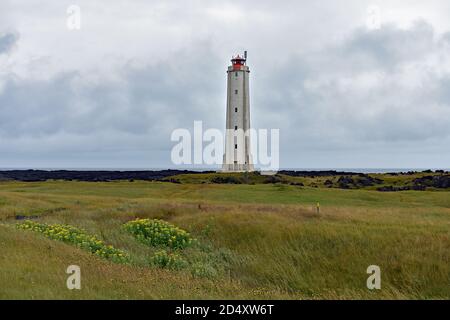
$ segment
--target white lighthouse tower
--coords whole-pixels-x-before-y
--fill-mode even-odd
[[[225,150],[222,170],[232,172],[253,171],[254,169],[251,153],[250,136],[250,112],[249,89],[249,68],[246,64],[247,56],[246,50],[243,57],[238,55],[230,60],[232,65],[228,67],[227,74],[227,110],[226,123]]]

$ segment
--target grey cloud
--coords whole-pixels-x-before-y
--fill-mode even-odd
[[[312,51],[290,52],[290,58],[271,64],[271,58],[263,59],[264,53],[251,52],[250,66],[251,70],[252,122],[258,128],[281,128],[281,164],[286,167],[349,166],[369,166],[373,163],[388,167],[393,154],[422,154],[424,145],[428,146],[431,156],[450,159],[448,148],[450,137],[450,70],[443,69],[430,58],[439,56],[448,64],[444,55],[450,42],[449,34],[439,37],[429,23],[418,22],[409,29],[401,29],[393,25],[384,26],[378,30],[356,29],[341,42]],[[175,52],[158,61],[121,61],[106,74],[96,74],[95,70],[62,72],[48,79],[29,78],[8,74],[3,78],[0,93],[0,146],[4,152],[3,159],[25,158],[38,159],[45,163],[46,156],[56,158],[62,164],[68,159],[74,159],[101,166],[112,159],[120,163],[134,164],[130,158],[140,158],[169,166],[170,134],[173,129],[181,127],[191,128],[194,120],[203,120],[206,126],[223,128],[225,111],[225,70],[228,62],[217,55],[211,42],[194,42],[184,50]],[[427,166],[429,157],[423,155],[417,162],[404,162],[403,166]],[[231,55],[236,48],[229,48]]]
[[[6,33],[4,34],[0,34],[0,54],[7,53],[13,48],[16,43],[18,39],[18,35],[14,33]]]
[[[374,31],[356,30],[344,43],[315,52],[299,55],[293,58],[280,70],[270,70],[268,74],[276,74],[280,76],[265,81],[256,93],[257,104],[263,113],[285,115],[277,122],[285,132],[285,144],[301,148],[306,146],[319,148],[340,146],[344,148],[362,143],[368,145],[382,142],[386,146],[396,141],[414,141],[418,143],[450,136],[450,129],[448,125],[450,118],[450,88],[448,84],[449,74],[443,75],[439,65],[431,66],[426,63],[427,58],[435,54],[439,55],[443,53],[439,43],[443,39],[434,39],[435,35],[431,26],[424,23],[417,23],[410,29],[402,30],[393,26],[386,26]],[[257,116],[264,127],[269,125],[274,118]]]
[[[47,80],[33,79],[25,79],[11,75],[5,80],[0,95],[0,145],[3,151],[20,154],[18,150],[23,150],[37,158],[36,151],[45,150],[57,156],[64,152],[70,160],[89,151],[89,158],[99,157],[99,153],[111,155],[110,158],[130,156],[147,152],[144,157],[149,165],[157,152],[161,159],[161,150],[164,150],[165,163],[169,165],[170,149],[173,144],[170,140],[171,131],[179,127],[188,128],[192,127],[194,120],[203,120],[206,127],[222,127],[225,111],[221,85],[225,87],[224,69],[216,68],[220,63],[215,55],[208,52],[207,46],[200,44],[197,49],[176,53],[177,59],[171,57],[167,61],[154,64],[140,64],[129,62],[106,75],[93,80],[89,73],[75,72],[61,73]]]
[[[341,54],[341,58],[346,58],[354,64],[365,70],[370,66],[377,67],[392,68],[402,63],[422,58],[432,50],[435,45],[433,40],[434,32],[433,27],[429,24],[423,21],[418,21],[409,29],[400,29],[394,25],[390,25],[384,26],[378,30],[370,30],[363,28],[357,30],[347,42],[343,46]]]

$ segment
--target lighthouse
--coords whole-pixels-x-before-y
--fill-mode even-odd
[[[231,59],[231,66],[228,67],[227,74],[227,98],[225,148],[222,170],[226,172],[234,172],[253,171],[254,169],[251,153],[250,136],[250,111],[249,88],[249,75],[250,71],[247,65],[247,54],[246,50],[243,56],[237,55]]]

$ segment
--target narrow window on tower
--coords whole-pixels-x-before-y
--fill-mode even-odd
[[[238,94],[238,90],[235,90],[235,94]]]
[[[235,111],[236,113],[238,111],[236,106]]]
[[[238,77],[238,72],[235,72],[235,77]]]
[[[235,144],[235,149],[237,149],[237,144]]]
[[[235,130],[237,130],[237,126],[235,126]]]

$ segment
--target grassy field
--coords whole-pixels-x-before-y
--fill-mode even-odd
[[[372,190],[349,190],[281,184],[202,184],[182,176],[184,183],[150,182],[69,182],[65,181],[29,182],[0,182],[0,299],[53,299],[212,299],[227,298],[276,299],[450,299],[450,191],[412,191],[385,193]],[[122,228],[123,224],[136,218],[161,218],[187,231],[198,240],[197,246],[184,250],[182,255],[190,264],[182,270],[161,269],[149,263],[156,249],[138,242]],[[36,222],[71,224],[130,254],[130,263],[114,263],[62,242],[48,239],[38,233],[16,229],[18,215],[32,216]],[[80,265],[82,274],[82,290],[66,289],[66,267],[73,264]],[[366,288],[366,270],[369,265],[377,265],[381,267],[382,289],[371,291]],[[320,202],[320,215],[316,211],[316,202]]]

